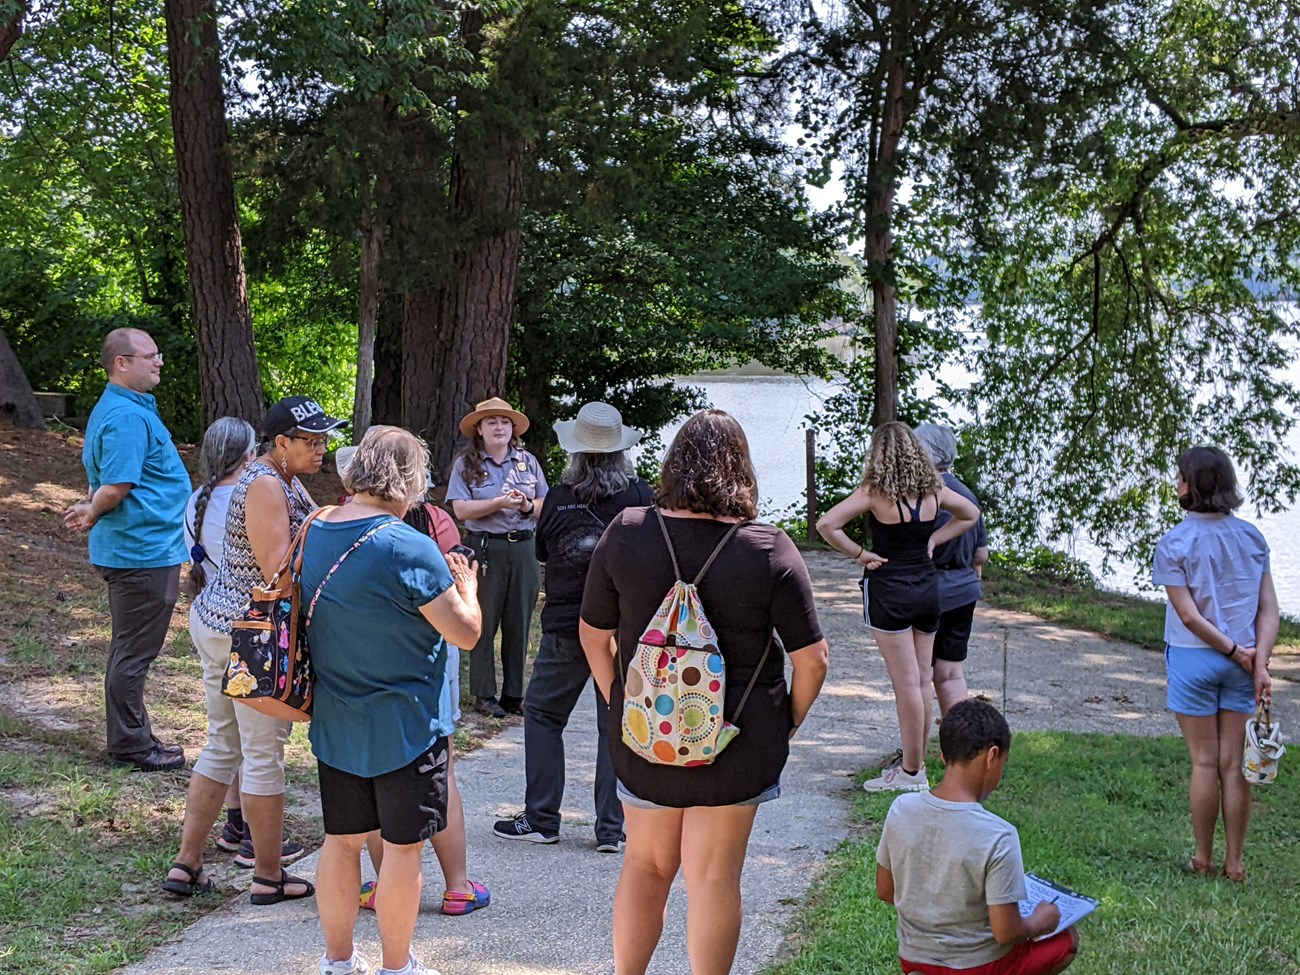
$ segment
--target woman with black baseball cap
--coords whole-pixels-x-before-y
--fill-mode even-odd
[[[285,769],[284,747],[291,725],[221,695],[221,679],[230,658],[232,622],[243,614],[253,587],[271,580],[301,524],[317,505],[297,477],[320,470],[330,433],[347,422],[330,416],[311,397],[290,396],[271,406],[262,423],[263,453],[243,470],[229,501],[224,556],[214,576],[193,601],[190,632],[204,666],[210,739],[194,765],[179,853],[163,886],[169,892],[190,896],[213,889],[213,882],[202,875],[204,844],[219,814],[226,789],[243,765],[241,796],[245,831],[236,865],[255,868],[250,900],[259,905],[312,896],[313,884],[285,873],[281,865],[303,854],[300,843],[283,843]]]

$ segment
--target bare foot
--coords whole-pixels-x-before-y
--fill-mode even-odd
[[[1215,869],[1212,863],[1202,863],[1193,858],[1183,865],[1183,869],[1185,872],[1207,877],[1215,876]]]

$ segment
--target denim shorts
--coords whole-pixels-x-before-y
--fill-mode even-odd
[[[1170,711],[1190,716],[1210,717],[1222,710],[1251,714],[1255,711],[1253,677],[1224,655],[1209,647],[1180,647],[1169,645],[1165,652],[1168,685],[1167,706]]]
[[[634,808],[652,810],[681,808],[661,805],[637,796],[628,789],[621,781],[617,779],[616,784],[617,796],[621,802]],[[769,787],[753,798],[731,804],[738,807],[755,806],[780,797],[780,781]]]

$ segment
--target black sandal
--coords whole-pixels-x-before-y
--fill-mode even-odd
[[[250,902],[255,905],[269,905],[279,903],[283,901],[301,899],[313,896],[315,892],[315,888],[313,884],[305,879],[290,875],[282,868],[280,880],[274,881],[254,876],[252,883],[275,888],[275,893],[250,893]],[[285,892],[285,885],[299,883],[305,885],[306,889],[303,893],[289,893]]]
[[[184,881],[167,878],[162,885],[163,890],[179,896],[194,896],[215,892],[217,888],[214,880],[208,877],[199,882],[202,875],[202,865],[196,870],[181,862],[173,862],[169,870],[181,870],[189,876],[190,881]]]

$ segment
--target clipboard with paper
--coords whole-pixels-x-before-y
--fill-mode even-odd
[[[1060,922],[1054,930],[1035,939],[1040,940],[1050,937],[1070,927],[1097,909],[1099,901],[1045,879],[1033,873],[1025,873],[1025,880],[1027,897],[1019,903],[1021,917],[1030,915],[1039,904],[1045,901],[1055,904],[1061,912]]]

